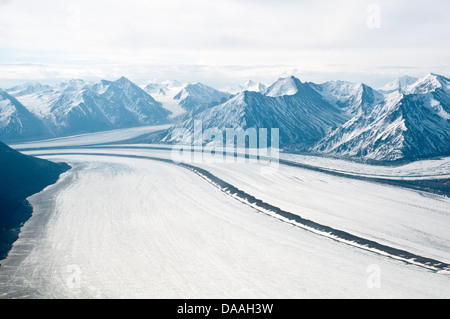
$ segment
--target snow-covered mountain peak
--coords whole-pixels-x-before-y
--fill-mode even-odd
[[[32,137],[34,138],[45,137],[47,133],[47,130],[42,123],[15,98],[4,91],[0,90],[0,135],[2,140],[12,140],[22,138],[28,138]]]
[[[225,103],[230,104],[237,104],[244,105],[248,95],[249,95],[251,91],[243,91],[237,94],[232,98],[228,101]]]
[[[414,77],[408,76],[403,76],[390,82],[384,86],[379,89],[381,91],[385,93],[390,93],[396,91],[404,91],[408,90],[408,87],[412,85],[418,81],[419,79]]]
[[[114,82],[103,80],[96,83],[92,83],[81,80],[72,80],[46,89],[36,93],[30,93],[22,95],[16,95],[22,105],[22,108],[17,101],[15,114],[19,114],[21,122],[9,124],[7,130],[0,130],[0,136],[11,137],[6,133],[12,130],[19,132],[20,123],[41,123],[35,125],[41,131],[40,136],[45,134],[57,136],[104,130],[108,129],[153,124],[167,123],[169,112],[136,85],[124,77]],[[29,137],[24,133],[18,133],[16,138]]]
[[[281,78],[279,79],[267,89],[266,94],[268,96],[273,97],[277,97],[287,95],[294,95],[299,92],[299,88],[302,84],[302,82],[298,79],[293,76],[292,76],[285,78]]]
[[[329,81],[322,84],[309,83],[311,87],[315,89],[326,101],[351,115],[356,115],[369,109],[384,99],[383,95],[366,84],[360,83],[355,83],[344,81]]]
[[[186,85],[180,90],[178,94],[174,96],[174,100],[182,101],[190,97],[197,99],[205,100],[211,100],[212,102],[215,100],[220,101],[224,97],[228,95],[213,88],[198,82],[192,84],[190,83]]]
[[[181,83],[180,81],[174,80],[166,80],[161,82],[161,85],[166,87],[169,88],[180,88],[184,86],[186,84]]]
[[[131,82],[129,79],[124,76],[121,76],[120,78],[116,80],[117,83],[124,82]]]
[[[436,91],[438,89],[442,89],[450,93],[450,88],[449,79],[441,75],[430,73],[424,77],[420,79],[415,83],[408,88],[407,92],[410,94],[423,94]]]
[[[68,86],[75,87],[81,87],[87,84],[86,83],[84,80],[80,79],[73,79],[68,82]]]
[[[356,95],[362,88],[362,84],[349,82],[345,81],[339,81],[329,81],[319,85],[315,85],[315,88],[319,90],[324,96],[331,98],[333,97],[339,101],[348,98],[349,96]]]
[[[163,94],[161,93],[165,94],[165,89],[167,88],[163,85],[156,83],[150,83],[142,87],[144,91],[153,96],[154,95]]]
[[[182,87],[183,90],[190,91],[198,89],[204,89],[208,90],[213,89],[210,87],[205,85],[200,82],[196,82],[192,83],[188,83]]]
[[[245,128],[258,127],[265,128],[276,127],[280,129],[280,145],[295,150],[311,150],[329,155],[346,156],[380,160],[433,156],[448,154],[450,142],[450,99],[449,78],[431,73],[418,80],[411,77],[402,77],[385,86],[385,91],[378,91],[365,84],[342,81],[331,81],[320,84],[302,82],[293,76],[279,79],[266,90],[261,90],[257,81],[247,80],[233,96],[198,82],[184,85],[177,81],[167,81],[149,84],[141,88],[124,77],[114,81],[103,80],[95,83],[75,80],[50,87],[38,84],[29,84],[7,90],[9,95],[0,96],[0,137],[11,140],[39,136],[53,137],[116,128],[165,123],[171,120],[179,122],[189,130],[193,120],[202,120],[206,127],[241,127]],[[27,126],[37,127],[37,130],[21,130]]]
[[[172,80],[159,83],[150,83],[144,87],[144,91],[152,96],[158,102],[162,103],[163,107],[172,113],[170,117],[173,118],[178,117],[187,112],[193,110],[197,111],[225,102],[230,96],[230,94],[219,91],[200,82],[184,84],[178,81]]]
[[[250,79],[243,84],[241,84],[234,86],[229,86],[224,89],[225,92],[228,92],[232,94],[238,94],[239,92],[246,91],[258,92],[263,93],[267,90],[267,87],[264,83],[254,81]]]
[[[171,100],[179,91],[187,85],[187,83],[183,83],[179,81],[175,80],[165,80],[167,81],[157,82],[151,82],[146,85],[142,86],[142,89],[149,94],[155,98],[159,96],[163,97],[165,96],[169,96]]]
[[[47,85],[44,85],[40,83],[36,82],[28,82],[30,83],[26,83],[23,85],[13,87],[5,91],[14,96],[22,96],[24,95],[36,93],[51,89],[51,87]]]
[[[71,80],[68,82],[63,82],[57,85],[56,87],[52,88],[52,91],[56,93],[56,94],[61,93],[77,92],[81,91],[86,88],[89,84],[83,80],[75,79],[76,80]]]
[[[137,87],[133,82],[126,78],[126,77],[123,76],[114,82],[118,87],[122,89],[134,87]]]
[[[246,81],[244,85],[248,87],[254,86],[256,83],[252,80],[250,79]]]
[[[248,80],[245,84],[245,90],[254,92],[258,92],[262,93],[266,91],[267,87],[263,84],[260,82],[255,82],[251,80]]]
[[[112,83],[111,81],[103,80],[102,80],[98,83],[93,85],[92,87],[92,91],[100,95],[105,93]]]
[[[366,108],[364,112],[358,114],[346,123],[328,134],[314,146],[313,150],[330,155],[339,156],[347,156],[378,160],[395,160],[403,158],[415,158],[431,156],[447,153],[449,149],[450,133],[450,111],[448,107],[448,95],[440,89],[449,81],[444,77],[433,75],[428,75],[407,89],[413,92],[395,90],[390,92],[384,92],[383,100],[372,104],[370,108]]]
[[[173,99],[176,100],[182,100],[186,99],[189,95],[193,94],[197,91],[199,91],[205,88],[205,86],[198,82],[196,83],[190,83],[181,88],[181,90],[175,95]]]

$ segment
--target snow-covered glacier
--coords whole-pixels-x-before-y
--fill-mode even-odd
[[[193,171],[171,161],[171,147],[144,144],[128,145],[109,145],[107,135],[93,138],[87,135],[19,146],[27,153],[51,160],[67,162],[74,168],[63,175],[57,184],[30,198],[34,211],[32,218],[26,223],[8,258],[0,263],[0,297],[7,298],[313,298],[446,298],[450,296],[448,271],[435,269],[429,264],[402,259],[303,227],[234,196]],[[293,214],[383,245],[449,264],[448,235],[450,203],[448,197],[324,173],[281,164],[272,174],[263,173],[260,163],[205,163],[193,164],[244,192]],[[340,167],[355,175],[376,174],[374,167],[361,164],[325,162],[309,158],[309,162],[319,167]],[[409,175],[414,179],[421,164],[406,164],[403,169],[378,172],[382,175]],[[378,270],[380,285],[375,287],[370,283],[373,268]],[[434,170],[436,162],[424,161],[422,166]],[[308,158],[290,158],[301,162]],[[118,138],[113,134],[108,137],[113,141]]]

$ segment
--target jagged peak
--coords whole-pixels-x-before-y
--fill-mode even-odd
[[[450,83],[449,79],[441,75],[433,73],[429,73],[420,79],[415,83],[408,88],[407,93],[412,94],[422,94],[435,91],[438,89],[450,90]]]
[[[129,79],[124,76],[122,76],[117,80],[115,81],[117,82],[131,82]]]
[[[198,88],[212,90],[217,90],[211,87],[200,82],[196,82],[192,83],[187,83],[187,84],[183,86],[182,85],[183,89],[188,89],[186,90]]]
[[[71,85],[82,85],[86,83],[84,80],[80,79],[72,79],[67,82]]]
[[[256,83],[252,80],[250,79],[246,81],[244,85],[247,87],[253,86],[257,84],[258,83]]]
[[[205,87],[205,85],[200,82],[195,82],[193,83],[188,83],[182,88],[187,89],[195,87]]]
[[[138,88],[140,89],[136,84],[127,78],[123,76],[117,80],[113,82],[118,86],[123,89],[123,88],[128,87]]]
[[[179,87],[183,87],[185,85],[179,81],[175,80],[165,80],[160,83],[160,85],[163,85],[169,88]]]
[[[287,95],[294,95],[298,92],[300,87],[302,83],[299,79],[294,76],[288,76],[290,77],[280,78],[267,89],[266,94],[267,96],[272,97],[277,97]]]
[[[385,93],[391,93],[395,91],[400,91],[407,90],[408,87],[416,83],[419,79],[415,77],[412,77],[408,75],[404,75],[388,83],[379,89],[381,91]]]
[[[222,94],[227,94],[200,82],[196,82],[194,83],[188,83],[182,87],[180,91],[174,96],[174,100],[182,100],[192,94],[193,95],[197,95],[205,93],[209,95]]]

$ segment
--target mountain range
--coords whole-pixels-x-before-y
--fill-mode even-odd
[[[385,94],[383,99],[370,103],[370,107],[361,109],[359,114],[325,136],[313,146],[312,150],[327,155],[344,156],[377,160],[390,160],[423,158],[450,154],[450,80],[440,75],[430,74],[409,85],[400,87],[397,91]]]
[[[162,83],[151,83],[145,86],[144,89],[147,93],[162,103],[163,107],[170,111],[172,114],[171,119],[181,115],[198,113],[207,108],[224,102],[230,98],[231,94],[214,89],[201,83],[189,83],[183,84],[177,81],[166,81]]]
[[[237,94],[224,103],[208,108],[194,116],[189,117],[177,126],[189,130],[195,120],[202,121],[204,129],[215,127],[222,131],[228,128],[241,128],[245,130],[249,128],[279,128],[281,146],[300,145],[308,145],[324,136],[329,129],[337,127],[349,119],[348,115],[337,107],[329,103],[310,85],[302,82],[293,76],[278,81],[268,88],[265,93],[250,91],[243,91]],[[169,136],[166,140],[171,140]]]
[[[0,91],[0,139],[6,141],[33,139],[49,137],[55,137],[113,129],[137,126],[168,123],[168,116],[170,112],[162,107],[161,103],[157,102],[140,88],[126,78],[123,77],[113,82],[104,80],[99,83],[88,83],[82,80],[73,80],[53,87],[36,84],[14,87],[5,91]]]
[[[331,81],[319,84],[301,81],[293,76],[279,79],[269,86],[250,81],[227,91],[220,91],[200,83],[180,83],[176,81],[153,83],[140,87],[123,77],[115,81],[103,80],[97,83],[74,80],[53,87],[39,84],[30,84],[11,88],[0,92],[0,139],[11,141],[53,137],[135,126],[172,123],[193,133],[193,121],[202,121],[204,129],[213,127],[222,130],[226,128],[280,128],[280,146],[286,150],[365,160],[390,161],[402,159],[416,159],[450,154],[450,99],[449,78],[435,74],[429,74],[422,78],[403,77],[393,81],[378,89],[372,88],[366,84],[341,81]],[[177,142],[179,138],[172,136],[173,128],[158,135],[158,141]]]

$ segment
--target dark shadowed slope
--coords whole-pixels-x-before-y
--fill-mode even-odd
[[[24,155],[10,148],[6,145],[0,142],[0,260],[5,258],[13,243],[17,239],[20,228],[31,216],[32,210],[26,199],[30,196],[41,191],[46,187],[56,182],[61,174],[71,168],[66,163],[54,163],[44,160]]]

